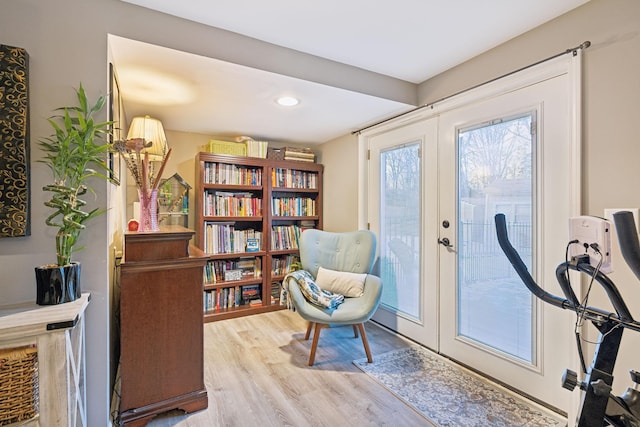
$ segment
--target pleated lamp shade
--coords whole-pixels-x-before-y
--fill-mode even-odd
[[[141,153],[148,152],[150,161],[161,161],[164,157],[168,149],[166,136],[162,124],[159,120],[147,115],[143,117],[134,117],[129,128],[127,139],[143,138],[147,143],[152,142],[151,146],[142,150]]]

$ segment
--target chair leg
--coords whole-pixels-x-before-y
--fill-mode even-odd
[[[323,327],[328,326],[323,324],[317,323],[315,323],[315,328],[314,335],[312,343],[311,351],[308,364],[310,366],[312,366],[314,362],[315,356],[321,330]]]
[[[358,338],[359,337],[357,325],[355,324],[352,325],[354,333],[354,338]]]
[[[365,351],[367,357],[368,363],[372,363],[373,361],[370,350],[365,330],[364,325],[363,323],[360,323],[356,325],[360,332]]]
[[[310,336],[310,334],[314,324],[314,322],[308,322],[308,325],[305,336],[305,340],[308,340]]]

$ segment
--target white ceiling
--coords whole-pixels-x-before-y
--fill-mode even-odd
[[[324,0],[320,3],[295,0],[272,0],[268,2],[255,0],[123,0],[129,3],[248,36],[256,39],[410,82],[419,83],[583,4],[589,0],[401,0],[373,2],[369,0]],[[411,105],[242,66],[117,37],[110,37],[110,45],[128,117],[147,114],[161,119],[167,129],[201,133],[223,137],[245,135],[273,141],[311,144],[324,142],[376,121],[412,109]],[[287,109],[277,106],[274,101],[280,94],[293,94],[302,100],[299,106]]]
[[[200,133],[227,139],[240,135],[272,141],[310,144],[321,143],[342,135],[374,119],[381,119],[391,114],[405,111],[412,107],[405,104],[259,70],[226,62],[113,36],[110,36],[110,44],[125,105],[125,113],[129,117],[148,114],[161,120],[166,129]],[[300,99],[300,104],[290,108],[280,107],[275,101],[279,95],[294,95]]]

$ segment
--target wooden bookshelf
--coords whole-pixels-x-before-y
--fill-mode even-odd
[[[206,153],[199,153],[196,157],[196,212],[195,216],[196,244],[209,258],[208,267],[225,262],[225,268],[214,277],[205,268],[203,304],[205,322],[220,320],[282,309],[277,288],[286,274],[286,267],[297,258],[297,235],[306,228],[322,228],[322,193],[323,165],[309,162],[276,160]],[[223,277],[228,268],[251,263],[255,265],[253,278],[246,274],[239,278]],[[246,248],[249,239],[259,239],[259,247],[249,252]],[[258,296],[252,293],[258,285]],[[252,299],[261,301],[249,305]]]

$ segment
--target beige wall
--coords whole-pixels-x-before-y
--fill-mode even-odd
[[[358,230],[358,224],[358,165],[357,157],[358,149],[358,136],[347,135],[328,142],[322,145],[319,161],[325,165],[323,188],[324,192],[323,219],[323,229],[336,232]]]

